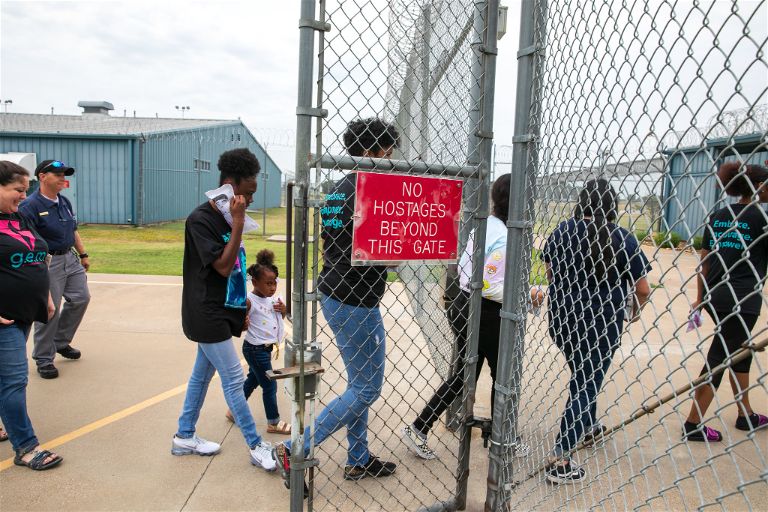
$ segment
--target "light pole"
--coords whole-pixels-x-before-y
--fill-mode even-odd
[[[189,106],[178,106],[178,105],[174,107],[176,108],[174,109],[179,110],[181,111],[182,119],[186,118],[185,117],[185,112],[190,110],[191,107]]]
[[[7,113],[8,111],[8,105],[13,103],[14,102],[10,99],[7,99],[3,101],[3,105],[4,113]]]
[[[268,142],[264,144],[264,152],[265,156],[264,161],[263,184],[262,189],[263,189],[262,196],[263,194],[262,215],[263,220],[262,225],[262,232],[263,236],[266,236],[266,213],[267,189],[268,167],[269,158],[268,151],[269,144]]]

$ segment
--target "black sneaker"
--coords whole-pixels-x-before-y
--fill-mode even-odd
[[[46,364],[48,365],[38,366],[37,370],[41,377],[45,379],[56,379],[59,375],[58,369],[52,364]]]
[[[584,480],[586,474],[584,469],[576,465],[570,460],[562,464],[559,462],[549,468],[546,476],[547,480],[556,484],[575,484]]]
[[[65,358],[75,360],[79,359],[81,356],[81,351],[75,348],[70,346],[66,346],[65,348],[57,350],[56,352]]]
[[[359,480],[368,477],[383,477],[391,475],[396,471],[396,464],[391,462],[382,461],[377,457],[371,454],[368,463],[362,466],[346,466],[344,470],[344,480]]]

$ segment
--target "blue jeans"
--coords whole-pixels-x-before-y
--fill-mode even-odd
[[[26,390],[28,379],[28,363],[26,351],[26,342],[30,327],[29,325],[15,323],[10,325],[0,325],[0,418],[4,427],[7,432],[13,448],[18,453],[25,453],[36,447],[39,443],[27,413],[26,398]]]
[[[366,464],[371,456],[368,450],[367,429],[369,408],[379,397],[383,386],[386,350],[385,333],[382,317],[378,307],[371,308],[350,306],[321,294],[321,307],[324,317],[334,333],[337,345],[346,369],[348,383],[345,392],[331,401],[319,415],[315,423],[315,442],[318,446],[327,438],[343,427],[347,427],[348,452],[347,465],[357,466]],[[309,452],[309,427],[304,432],[305,446],[305,457]],[[286,445],[290,450],[290,441]]]
[[[247,404],[243,391],[244,375],[232,339],[214,343],[197,343],[197,354],[192,373],[189,380],[182,412],[179,418],[177,437],[187,439],[193,437],[195,433],[195,426],[202,408],[209,384],[215,372],[219,373],[226,402],[249,447],[253,448],[261,442],[261,438],[256,429],[255,423]]]
[[[553,338],[565,357],[572,375],[569,382],[569,398],[561,420],[559,433],[554,448],[554,454],[559,457],[568,454],[577,444],[585,432],[598,425],[597,412],[597,396],[601,389],[606,374],[611,364],[613,356],[620,343],[620,336],[624,321],[624,311],[618,311],[613,318],[598,316],[594,318],[572,317],[560,324],[560,332]]]
[[[254,345],[244,340],[242,348],[243,355],[249,366],[249,371],[244,383],[243,389],[246,400],[250,397],[253,392],[257,387],[261,386],[263,403],[268,422],[271,426],[277,424],[280,420],[277,403],[277,383],[267,377],[266,372],[272,369],[271,356],[273,351],[265,349],[264,346]]]

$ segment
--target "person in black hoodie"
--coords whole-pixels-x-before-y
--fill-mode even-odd
[[[322,210],[323,267],[319,277],[320,304],[325,319],[332,330],[348,376],[348,386],[344,393],[332,400],[318,416],[314,430],[315,443],[319,444],[344,426],[347,430],[348,454],[343,476],[347,480],[357,480],[368,477],[381,477],[393,474],[396,469],[395,463],[383,461],[369,452],[367,436],[369,407],[379,398],[383,386],[386,349],[386,335],[379,305],[386,288],[386,266],[351,266],[352,240],[356,184],[356,170],[340,179],[326,196],[326,205]],[[356,119],[349,124],[343,138],[347,152],[354,157],[389,158],[399,143],[399,134],[394,126],[378,118]],[[289,482],[291,442],[285,442],[274,447],[273,456],[285,480]],[[309,453],[310,431],[308,426],[305,432],[305,456]]]

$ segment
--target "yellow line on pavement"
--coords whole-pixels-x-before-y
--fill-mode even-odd
[[[185,392],[188,384],[184,384],[162,393],[96,421],[47,442],[41,444],[41,449],[53,449],[63,444],[76,439],[152,406],[165,400]],[[13,457],[0,462],[0,472],[13,466]]]
[[[125,418],[161,402],[185,392],[187,388],[188,384],[183,384],[136,404],[63,435],[45,443],[41,443],[40,448],[50,450]],[[0,471],[3,471],[14,465],[13,458],[0,461]],[[246,364],[245,360],[241,358],[240,362],[242,367]],[[215,374],[213,379],[219,378],[218,374]]]
[[[184,283],[166,283],[158,282],[160,283],[150,282],[135,282],[113,281],[107,281],[89,280],[87,284],[98,284],[121,285],[130,285],[153,286],[182,286]]]

